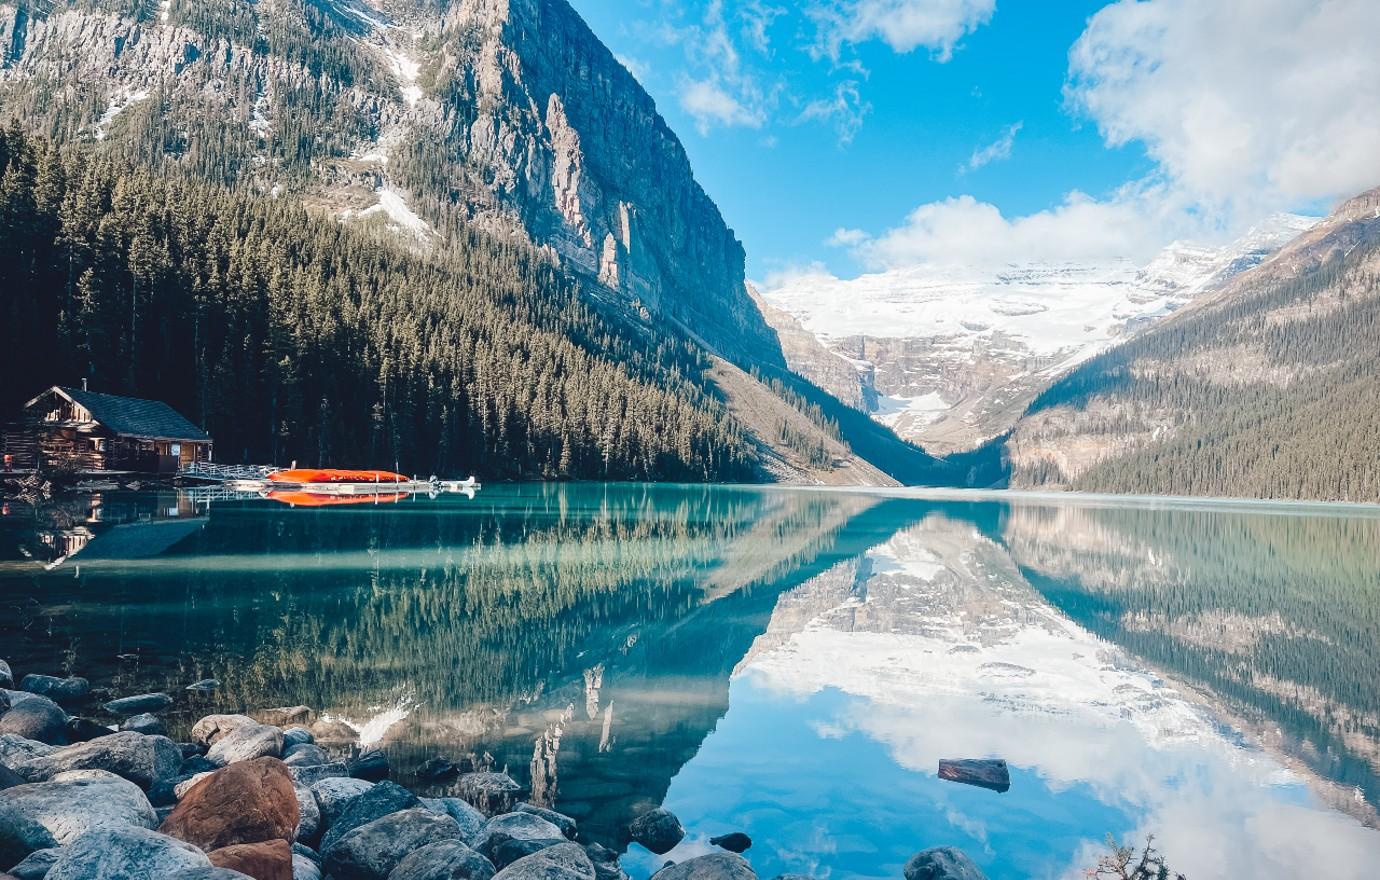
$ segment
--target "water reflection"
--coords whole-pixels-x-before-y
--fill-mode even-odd
[[[225,688],[182,709],[184,721],[207,711],[304,702],[353,723],[406,769],[437,753],[490,760],[531,785],[534,797],[578,817],[589,835],[619,848],[629,818],[664,801],[696,832],[672,859],[707,847],[708,835],[746,829],[759,875],[808,870],[821,877],[894,876],[914,849],[951,842],[967,849],[994,877],[1080,877],[1104,834],[1156,838],[1173,865],[1193,877],[1365,876],[1377,857],[1377,661],[1371,650],[1380,627],[1380,520],[1359,515],[1016,503],[962,503],[768,489],[583,485],[494,487],[475,499],[409,499],[387,507],[305,510],[259,502],[201,503],[182,496],[105,496],[91,510],[69,505],[0,520],[0,642],[16,669],[50,671],[65,666],[121,690],[163,688],[215,676]],[[1001,795],[939,781],[937,759],[988,756],[1010,761],[1013,789]],[[628,862],[645,874],[662,862],[634,846]]]

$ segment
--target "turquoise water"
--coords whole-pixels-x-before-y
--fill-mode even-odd
[[[33,508],[13,501],[0,521],[0,652],[19,672],[72,670],[122,694],[219,678],[224,687],[211,697],[178,696],[177,725],[209,712],[303,703],[352,723],[389,754],[399,776],[436,753],[505,767],[541,799],[578,818],[587,835],[621,849],[635,877],[703,850],[712,834],[743,829],[755,840],[748,856],[764,879],[789,870],[824,877],[896,877],[909,854],[928,845],[960,845],[994,878],[1075,878],[1096,863],[1106,836],[1155,844],[1188,877],[1370,877],[1380,853],[1374,804],[1380,795],[1380,520],[1369,510],[1196,505],[1174,509],[1139,501],[1088,505],[1057,499],[934,499],[757,488],[574,485],[488,487],[474,500],[452,497],[322,510],[184,494],[91,496]],[[628,820],[658,803],[676,811],[691,833],[677,851],[659,858],[621,839]],[[1010,761],[1013,787],[1005,795],[938,780],[938,759],[991,756]]]

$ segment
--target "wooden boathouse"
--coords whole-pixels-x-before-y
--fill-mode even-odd
[[[25,404],[18,419],[3,431],[3,451],[16,470],[59,469],[92,472],[127,472],[149,474],[171,474],[197,462],[208,462],[212,459],[213,441],[209,435],[165,403],[54,385]]]

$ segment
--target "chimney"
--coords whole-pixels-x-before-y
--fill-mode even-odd
[[[88,391],[88,380],[85,376],[82,379],[82,391]]]

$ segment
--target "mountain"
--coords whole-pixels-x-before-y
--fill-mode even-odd
[[[926,266],[893,270],[846,281],[819,272],[796,275],[763,295],[791,366],[845,400],[858,402],[878,420],[935,454],[967,450],[1010,429],[1033,398],[1062,373],[1119,340],[1159,320],[1257,264],[1315,222],[1312,218],[1278,214],[1226,247],[1214,248],[1175,242],[1144,267],[1125,260],[1094,264],[1024,264],[993,268]],[[799,338],[803,332],[820,343],[813,348]]]
[[[1069,487],[1095,491],[1380,502],[1380,409],[1376,377],[1380,375],[1380,188],[1354,198],[1263,263],[1133,339],[1078,366],[1037,398],[1004,446],[1014,487]]]

